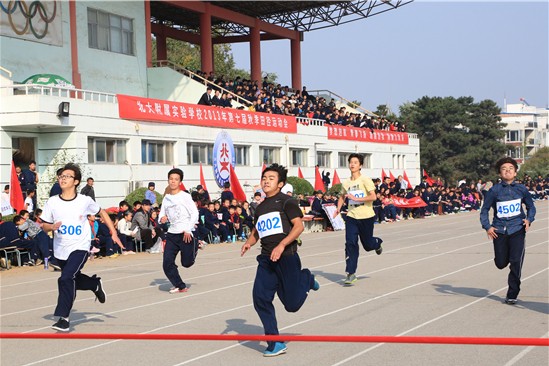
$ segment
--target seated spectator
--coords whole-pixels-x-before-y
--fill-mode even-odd
[[[133,231],[137,228],[136,236],[136,240],[139,240],[143,242],[143,248],[147,251],[151,253],[160,253],[160,249],[161,243],[159,245],[158,242],[157,233],[151,225],[150,216],[151,202],[145,199],[140,205],[141,206],[134,214],[132,219],[132,223],[131,230]]]
[[[10,247],[14,246],[21,249],[25,249],[29,251],[31,257],[27,264],[34,265],[39,257],[38,254],[39,250],[35,241],[28,240],[22,239],[16,226],[14,222],[8,221],[3,221],[1,213],[0,216],[0,248]]]
[[[88,220],[91,230],[91,244],[90,251],[92,256],[96,253],[105,252],[105,256],[109,258],[117,258],[118,256],[114,249],[114,243],[110,235],[108,226],[105,233],[105,224],[102,228],[99,222],[94,215],[88,215]]]
[[[236,210],[236,206],[230,204],[229,209],[229,231],[230,233],[234,233],[235,237],[233,237],[234,242],[235,241],[239,238],[243,238],[243,230],[241,221],[240,216],[237,212]]]
[[[41,228],[38,224],[29,219],[28,220],[24,218],[20,215],[14,215],[13,222],[17,227],[20,232],[30,240],[35,242],[37,251],[37,260],[39,259],[44,260],[45,258],[50,259],[49,246],[50,239],[48,236]]]
[[[117,229],[119,238],[125,248],[122,254],[125,255],[131,254],[135,254],[135,245],[133,239],[136,235],[138,229],[137,228],[132,231],[131,229],[133,213],[127,209],[125,212],[118,212],[123,216],[118,220]]]

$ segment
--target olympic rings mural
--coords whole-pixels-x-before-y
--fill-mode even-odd
[[[7,14],[9,23],[14,33],[20,36],[28,34],[29,29],[36,39],[43,39],[48,33],[49,24],[53,22],[58,13],[58,1],[32,1],[29,6],[27,1],[10,1],[6,3],[5,1],[0,1],[1,14]],[[24,25],[16,24],[16,19],[18,18],[20,22],[24,22]],[[43,29],[37,29],[39,24],[40,24]],[[50,10],[51,6],[53,2],[53,9]]]

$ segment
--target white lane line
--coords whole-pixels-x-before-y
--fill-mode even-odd
[[[518,362],[519,361],[526,355],[535,348],[537,348],[538,347],[530,346],[523,350],[505,364],[504,366],[511,366]],[[546,338],[549,336],[549,332],[548,332],[543,336],[539,338]]]
[[[368,302],[376,300],[413,287],[463,271],[492,261],[491,259],[463,268],[459,270],[408,286],[376,297],[335,311],[311,318],[307,320],[296,323],[280,329],[281,330],[285,330],[295,326],[346,310],[353,307],[362,305]],[[40,360],[27,364],[26,366],[34,365],[40,363],[93,349],[106,345],[111,344],[118,341],[110,341],[99,344],[60,355],[54,356],[47,359]],[[243,342],[231,346],[220,349],[176,365],[177,366],[181,365],[213,355],[217,353],[237,347],[249,342]],[[202,316],[203,317],[190,319],[180,323],[167,325],[160,329],[166,329],[170,327],[188,322],[206,318],[216,315],[215,313]],[[225,313],[253,305],[251,304],[245,305],[223,311]],[[362,275],[365,275],[390,269],[391,268],[385,268],[373,272],[369,272]],[[113,312],[95,317],[105,316],[124,311],[123,310]],[[446,252],[449,253],[469,248],[465,247]],[[145,307],[145,305],[140,306],[124,310],[129,310],[141,307]],[[422,258],[408,263],[414,263],[424,259]],[[239,284],[222,288],[223,289],[238,286]],[[43,327],[45,328],[35,329],[34,331],[46,329],[50,327]],[[213,292],[221,289],[214,289],[206,292]],[[479,244],[471,245],[471,247],[484,244],[483,242]],[[151,330],[143,333],[144,334],[153,332],[155,330]],[[443,255],[445,253],[440,253],[432,257]],[[543,244],[541,243],[531,246],[532,247]],[[183,299],[185,298],[177,298],[177,300]],[[398,266],[402,266],[405,264],[400,264]],[[172,300],[163,301],[163,302],[172,301]],[[336,283],[331,283],[325,286]],[[196,296],[200,294],[195,294]],[[78,320],[73,322],[78,322]],[[252,281],[247,282],[251,283]]]
[[[485,296],[453,310],[416,326],[396,335],[397,337],[405,335],[423,327],[460,311],[473,305],[507,289],[507,285]],[[371,347],[332,365],[333,366],[338,366],[365,354],[385,344],[386,343],[379,343]],[[548,270],[549,268],[545,268],[521,280],[524,282]]]

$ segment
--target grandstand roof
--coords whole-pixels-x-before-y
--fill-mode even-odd
[[[354,0],[352,1],[204,1],[216,6],[255,18],[286,28],[305,32],[339,25],[373,16],[399,7],[409,3],[414,0],[368,0],[362,1]],[[199,33],[200,23],[199,18],[195,12],[174,6],[162,1],[150,1],[152,21],[189,32]],[[218,36],[239,35],[249,35],[249,28],[222,19],[212,18],[212,27]]]

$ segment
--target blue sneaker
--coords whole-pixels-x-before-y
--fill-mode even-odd
[[[280,355],[286,353],[287,349],[285,343],[281,342],[276,342],[274,347],[273,350],[270,350],[266,349],[263,354],[264,357],[272,357]]]
[[[314,291],[318,291],[320,287],[320,285],[316,279],[315,278],[314,283],[312,289]]]

